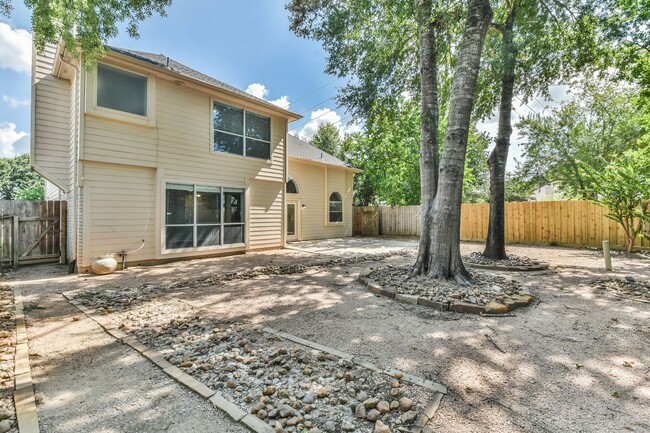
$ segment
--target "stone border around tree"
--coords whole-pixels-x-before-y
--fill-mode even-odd
[[[257,433],[275,433],[275,429],[255,415],[247,413],[234,403],[230,402],[219,392],[210,388],[167,361],[159,354],[119,329],[112,319],[85,306],[68,293],[62,293],[63,297],[72,305],[98,324],[106,332],[117,340],[129,346],[156,365],[172,378],[209,401],[215,407],[223,411],[231,418]],[[426,425],[435,415],[443,397],[447,392],[447,388],[441,384],[413,375],[389,368],[383,369],[376,365],[357,358],[352,355],[266,326],[262,331],[307,347],[331,354],[342,359],[349,360],[362,368],[392,376],[398,373],[402,374],[402,380],[435,392],[423,411],[419,413],[415,425],[411,428],[410,433],[424,433],[428,431]]]
[[[14,391],[14,403],[18,428],[21,433],[39,433],[40,429],[38,419],[34,389],[29,358],[29,352],[28,339],[22,297],[22,292],[20,288],[14,288],[14,293],[16,336],[14,372],[14,378],[15,382]]]
[[[549,269],[549,263],[542,262],[538,265],[522,266],[509,266],[491,265],[475,264],[468,261],[463,262],[466,266],[478,269],[499,271],[508,272],[527,272],[544,271]]]
[[[426,307],[441,311],[450,311],[464,313],[486,315],[498,315],[507,313],[519,308],[530,305],[535,298],[530,293],[527,289],[522,289],[520,295],[512,295],[511,298],[503,303],[491,302],[485,305],[482,305],[459,301],[442,302],[433,300],[415,295],[410,295],[397,293],[395,289],[383,287],[368,277],[372,270],[367,270],[359,273],[357,281],[367,288],[371,292],[377,295],[383,296],[404,303]]]

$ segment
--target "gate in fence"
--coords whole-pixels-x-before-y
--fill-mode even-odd
[[[375,206],[366,206],[354,208],[353,229],[353,234],[365,236],[375,236],[379,235],[379,209]]]
[[[65,257],[65,251],[67,203],[63,201],[28,201],[0,200],[0,266],[12,266],[16,267],[20,265],[63,261]]]

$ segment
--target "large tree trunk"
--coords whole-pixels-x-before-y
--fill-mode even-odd
[[[432,12],[432,0],[418,0],[418,27],[420,50],[421,109],[420,140],[421,209],[421,232],[418,256],[412,269],[411,276],[419,275],[426,272],[431,239],[428,234],[431,221],[432,203],[436,193],[438,177],[438,127],[439,115],[437,77],[437,56],[435,27],[431,18]]]
[[[447,129],[442,157],[439,170],[438,189],[432,205],[433,216],[429,232],[431,239],[429,256],[428,275],[435,278],[455,278],[458,283],[467,283],[471,279],[462,262],[460,251],[460,217],[464,168],[471,116],[473,108],[482,51],[486,33],[491,21],[492,13],[489,0],[469,0],[468,13],[452,88]]]
[[[489,258],[497,260],[503,260],[507,259],[505,248],[505,218],[504,214],[505,202],[505,172],[512,129],[511,122],[512,102],[514,94],[515,70],[517,51],[513,37],[513,31],[516,14],[516,6],[513,5],[507,17],[506,22],[502,29],[502,40],[501,57],[503,61],[501,76],[501,89],[498,130],[496,144],[488,159],[490,174],[490,208],[488,232],[485,249],[483,255]]]

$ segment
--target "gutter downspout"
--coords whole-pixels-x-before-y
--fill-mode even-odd
[[[80,202],[79,198],[80,194],[78,190],[79,180],[78,178],[79,174],[79,147],[81,139],[81,110],[82,98],[81,91],[82,87],[81,83],[82,79],[82,75],[79,67],[64,58],[65,51],[59,55],[59,60],[73,68],[75,72],[76,95],[74,104],[71,103],[71,109],[74,109],[74,125],[70,125],[76,129],[74,137],[75,142],[73,148],[74,155],[73,156],[72,172],[73,184],[71,190],[74,198],[73,221],[72,225],[73,229],[72,236],[73,241],[72,256],[72,263],[76,263],[78,255],[78,247],[77,243],[78,235],[78,225],[80,210]]]

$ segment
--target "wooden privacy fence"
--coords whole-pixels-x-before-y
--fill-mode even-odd
[[[606,209],[596,204],[586,201],[541,201],[539,202],[514,202],[505,204],[506,241],[513,243],[532,243],[555,244],[600,247],[603,240],[609,240],[611,245],[625,247],[626,237],[622,227],[614,221],[606,217]],[[379,234],[388,235],[420,236],[420,206],[405,206],[401,207],[379,206]],[[469,241],[484,241],[487,235],[489,211],[489,203],[463,204],[461,214],[461,239]],[[650,241],[638,239],[637,246],[650,248]]]
[[[0,265],[4,266],[52,262],[56,262],[65,257],[65,233],[67,210],[65,201],[18,201],[0,200]]]

